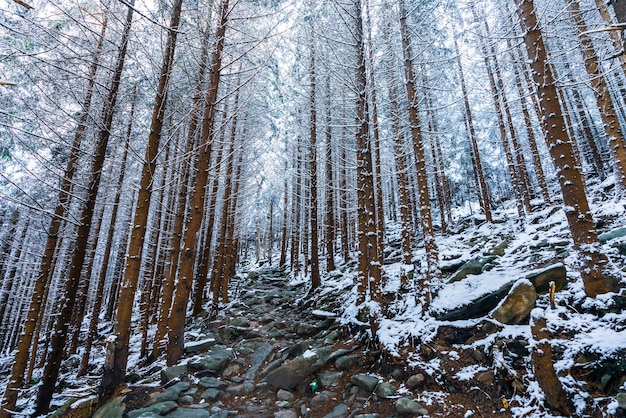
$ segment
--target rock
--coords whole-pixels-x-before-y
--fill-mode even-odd
[[[279,389],[277,393],[277,400],[282,401],[290,401],[294,399],[294,395],[290,392],[283,389]]]
[[[130,412],[127,416],[129,417],[140,418],[162,418],[162,415],[152,412],[144,412],[138,415],[130,415]],[[133,412],[135,411],[130,411]]]
[[[123,415],[126,408],[123,397],[118,397],[112,399],[106,403],[100,408],[95,412],[92,418],[121,418]]]
[[[166,390],[163,392],[157,392],[150,394],[149,401],[145,404],[148,406],[163,402],[172,401],[177,401],[180,394],[170,390]]]
[[[453,282],[461,280],[465,278],[469,275],[478,275],[483,271],[483,267],[487,264],[495,260],[498,257],[494,255],[489,255],[491,256],[478,257],[469,261],[462,265],[460,269],[450,278],[450,282]]]
[[[618,407],[621,409],[622,409],[626,410],[626,392],[621,392],[616,395],[616,398],[618,403]]]
[[[189,395],[185,395],[185,396],[180,397],[179,402],[180,403],[183,405],[191,405],[194,403],[194,399],[193,397]]]
[[[298,417],[297,413],[291,410],[280,410],[282,411],[275,412],[273,416],[275,417],[273,418],[296,418]]]
[[[250,326],[250,322],[247,318],[243,317],[239,317],[237,318],[236,318],[232,321],[230,323],[231,326],[240,327],[248,327]]]
[[[250,382],[246,382],[244,383],[227,387],[225,390],[226,393],[232,396],[237,396],[253,392],[254,390],[254,384]]]
[[[495,381],[495,373],[493,370],[491,370],[477,374],[476,380],[488,386],[491,386]]]
[[[170,386],[166,387],[166,391],[170,391],[174,393],[178,396],[180,396],[181,392],[185,391],[189,389],[190,389],[190,383],[186,381],[182,381],[174,384]]]
[[[217,378],[213,377],[203,377],[199,379],[198,385],[206,389],[209,388],[214,388],[221,389],[229,385],[225,382]]]
[[[310,404],[311,409],[314,410],[320,409],[328,403],[330,399],[328,395],[322,393],[316,395],[311,399]]]
[[[504,255],[505,251],[508,246],[510,242],[507,238],[489,250],[489,255],[502,256]]]
[[[419,373],[409,377],[406,382],[406,386],[410,389],[415,389],[422,385],[424,383],[425,379],[424,375],[420,373]]]
[[[323,416],[323,418],[342,418],[346,416],[349,410],[348,406],[344,404],[340,404],[336,406],[335,406],[332,412]]]
[[[205,399],[204,400],[213,402],[217,400],[222,392],[219,389],[215,388],[209,388],[203,392],[201,396],[201,399]]]
[[[247,380],[254,380],[257,376],[260,367],[265,361],[272,352],[274,350],[274,346],[266,342],[255,344],[252,355],[248,359],[250,363],[249,367],[247,371],[243,377]]]
[[[336,385],[339,380],[343,375],[343,372],[322,372],[317,374],[317,378],[319,385],[324,388],[331,386]]]
[[[609,241],[614,239],[619,238],[626,236],[626,227],[622,227],[599,235],[598,237],[599,241],[603,244]]]
[[[533,284],[537,292],[541,294],[546,293],[550,290],[550,283],[551,281],[555,282],[556,290],[559,291],[563,289],[567,284],[567,279],[565,266],[561,263],[557,263],[531,272],[524,277]]]
[[[361,356],[357,354],[352,354],[354,355],[350,355],[339,357],[335,362],[335,368],[338,370],[347,370],[352,368],[356,366],[360,360]]]
[[[340,336],[339,332],[336,330],[332,330],[334,331],[330,331],[324,338],[323,343],[326,344],[331,344],[338,340]]]
[[[352,376],[351,381],[352,384],[370,393],[375,390],[379,383],[379,378],[371,375],[360,374]]]
[[[416,416],[427,415],[428,411],[423,407],[412,399],[408,397],[404,397],[398,399],[395,404],[396,412],[402,415],[402,414]]]
[[[221,348],[217,349],[215,348],[204,357],[191,359],[188,363],[189,368],[196,371],[206,371],[221,372],[232,358],[234,358],[235,354],[233,350],[229,348]]]
[[[199,353],[203,353],[207,351],[212,347],[219,343],[219,337],[215,335],[212,335],[200,340],[186,343],[184,349],[186,354],[190,355],[194,355]]]
[[[493,312],[493,318],[504,324],[517,325],[527,321],[531,311],[535,306],[537,296],[535,288],[529,280],[521,279],[515,283],[513,287],[505,298]]]
[[[371,413],[369,414],[359,414],[354,416],[354,418],[380,418],[380,415],[376,413]]]
[[[177,365],[165,368],[161,372],[161,380],[163,384],[164,384],[175,378],[188,373],[188,369],[186,364],[181,365]]]
[[[211,413],[204,409],[188,408],[177,408],[172,412],[165,416],[171,418],[211,418]]]
[[[227,378],[233,376],[238,375],[242,368],[243,367],[239,364],[235,363],[230,363],[224,370],[220,375]]]
[[[280,400],[276,402],[275,405],[280,408],[289,408],[290,404],[289,401],[280,401]]]
[[[376,394],[381,398],[388,398],[392,396],[395,392],[396,389],[395,386],[390,383],[386,382],[381,382],[376,389]]]
[[[312,336],[318,333],[319,329],[315,326],[310,324],[304,323],[300,323],[296,328],[296,334],[303,337],[307,337]]]
[[[291,357],[296,357],[301,355],[305,352],[313,347],[316,342],[312,339],[308,339],[299,342],[290,347],[287,351],[288,355]]]
[[[324,366],[327,361],[327,349],[317,349],[319,350],[305,352],[302,356],[294,359],[282,365],[268,373],[263,380],[266,381],[277,389],[292,389],[305,379],[310,375]]]
[[[153,413],[159,415],[165,415],[173,410],[178,406],[176,402],[172,401],[168,401],[164,402],[158,403],[148,407],[131,411],[127,413],[128,418],[139,418],[142,414],[147,413]]]

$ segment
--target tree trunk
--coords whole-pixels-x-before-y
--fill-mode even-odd
[[[574,157],[571,140],[566,133],[566,128],[559,102],[551,67],[547,63],[547,52],[537,20],[533,0],[515,0],[519,10],[525,43],[542,112],[542,126],[549,150],[555,165],[563,196],[565,210],[575,246],[581,253],[581,274],[586,294],[592,298],[600,294],[620,290],[620,280],[605,255],[599,252],[598,236],[594,224],[585,192],[585,188],[578,161]]]
[[[336,228],[334,198],[333,165],[332,132],[331,92],[330,81],[330,77],[327,77],[326,83],[327,101],[326,106],[325,147],[325,158],[326,187],[325,191],[326,196],[326,220],[325,231],[326,257],[326,271],[329,272],[336,269],[334,258],[335,256],[335,242],[336,238],[335,234]]]
[[[309,160],[310,186],[310,217],[311,243],[311,291],[315,289],[321,285],[319,263],[318,210],[317,171],[317,114],[316,103],[315,50],[315,46],[313,37],[311,37],[310,44],[311,48],[310,69],[310,152]]]
[[[117,385],[123,382],[125,374],[129,351],[129,344],[131,328],[130,324],[134,301],[140,270],[143,247],[151,200],[153,177],[155,172],[165,113],[167,105],[167,92],[175,50],[182,5],[182,0],[177,0],[173,7],[162,66],[154,105],[137,200],[125,269],[120,291],[114,331],[116,337],[112,363],[105,364],[103,377],[99,390],[101,403],[108,400],[112,395]]]

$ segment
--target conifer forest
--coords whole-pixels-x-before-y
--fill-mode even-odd
[[[626,0],[0,0],[0,417],[170,418],[251,417],[287,418],[484,417],[626,417]]]

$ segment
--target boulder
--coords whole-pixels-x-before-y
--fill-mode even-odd
[[[398,399],[395,404],[396,412],[401,415],[420,416],[424,415],[428,415],[428,411],[422,406],[409,397],[404,397]]]
[[[150,394],[149,399],[146,405],[149,406],[164,402],[171,401],[177,401],[180,394],[170,390],[166,390],[163,392],[157,392]]]
[[[191,386],[189,382],[185,381],[180,381],[166,388],[166,391],[170,391],[174,393],[178,396],[182,393],[181,392],[189,390]]]
[[[501,323],[511,325],[516,325],[527,322],[531,311],[535,306],[537,295],[535,288],[531,282],[525,279],[519,279],[514,285],[506,297],[493,312],[492,317]]]
[[[327,362],[327,349],[319,349],[314,351],[310,350],[306,351],[303,355],[292,360],[284,364],[269,372],[263,380],[266,381],[277,389],[293,389],[310,375],[324,366]]]
[[[198,385],[206,389],[210,388],[214,388],[221,389],[227,386],[229,384],[217,378],[214,377],[210,377],[206,376],[208,377],[203,377],[198,381]]]
[[[485,265],[495,260],[498,257],[494,255],[487,256],[481,256],[473,259],[469,261],[462,265],[460,269],[450,278],[450,282],[453,282],[461,280],[465,278],[469,275],[477,275],[481,273]]]
[[[203,353],[207,351],[212,347],[219,343],[219,337],[215,335],[207,336],[207,337],[197,341],[189,342],[185,344],[184,350],[187,355],[194,355],[199,353]]]
[[[128,418],[138,418],[143,416],[147,413],[153,413],[157,415],[165,415],[170,412],[177,408],[177,403],[173,401],[166,401],[149,406],[145,408],[134,410],[127,413]]]
[[[236,356],[233,350],[229,348],[218,348],[214,347],[212,351],[201,357],[191,359],[188,363],[188,367],[192,370],[197,371],[204,371],[221,372],[226,366],[230,360]]]
[[[451,307],[446,309],[434,309],[432,313],[435,318],[439,320],[463,320],[481,317],[485,315],[498,305],[498,304],[508,293],[514,282],[510,281],[503,284],[498,288],[487,292],[479,296],[474,299],[472,295],[468,295],[463,305]],[[442,299],[443,295],[442,291],[438,297]]]
[[[370,393],[375,390],[379,383],[379,378],[371,375],[360,374],[352,376],[351,381],[352,384]]]
[[[626,227],[621,227],[623,228],[618,228],[608,232],[600,234],[598,237],[599,241],[603,244],[614,239],[624,237],[626,236]]]
[[[567,279],[565,266],[561,263],[556,263],[543,268],[532,271],[525,275],[525,278],[533,284],[537,292],[541,294],[549,292],[550,288],[550,282],[555,282],[556,290],[559,291],[563,289],[567,284]]]
[[[386,382],[381,382],[376,389],[376,394],[381,398],[385,399],[390,397],[394,395],[396,389],[395,386],[390,383]]]
[[[110,400],[101,407],[94,413],[93,418],[121,418],[123,415],[126,407],[123,397],[118,397]]]

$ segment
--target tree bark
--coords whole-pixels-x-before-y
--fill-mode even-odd
[[[311,53],[309,74],[310,78],[310,152],[309,161],[310,185],[309,189],[310,193],[310,208],[311,250],[311,256],[310,260],[311,266],[311,290],[317,289],[321,284],[319,265],[318,207],[317,172],[317,117],[316,100],[315,47],[313,36],[310,40]]]

